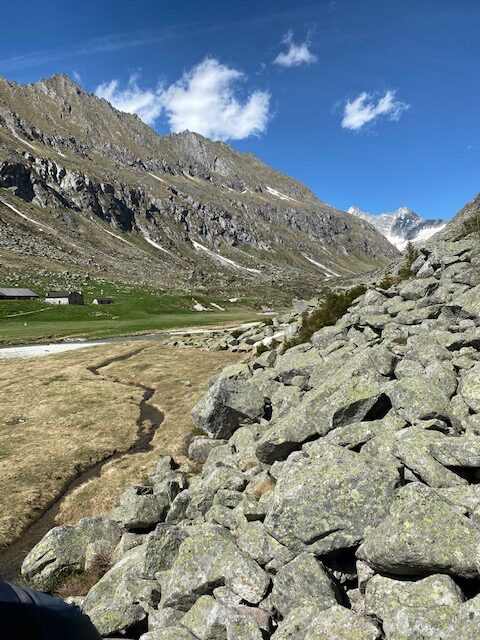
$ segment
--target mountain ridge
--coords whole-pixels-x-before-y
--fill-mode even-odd
[[[161,137],[136,116],[117,111],[105,100],[87,92],[63,74],[25,86],[0,79],[0,183],[4,200],[34,219],[34,207],[40,207],[63,235],[71,220],[79,232],[87,224],[101,249],[110,252],[113,241],[105,237],[110,232],[121,236],[114,249],[120,260],[128,244],[139,245],[151,259],[143,273],[138,257],[126,255],[136,279],[153,279],[164,286],[209,287],[243,286],[254,277],[261,287],[304,292],[317,290],[336,273],[344,277],[377,267],[396,257],[396,251],[371,227],[320,201],[307,186],[271,168],[249,153],[240,153],[222,142],[215,142],[189,131]],[[91,260],[103,264],[97,249],[89,251]]]

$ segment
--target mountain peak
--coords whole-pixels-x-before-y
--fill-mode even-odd
[[[363,211],[357,207],[352,206],[347,209],[347,213],[363,219],[377,229],[383,235],[395,246],[402,251],[408,242],[413,242],[419,244],[423,243],[436,233],[445,227],[446,223],[441,220],[425,220],[414,211],[406,206],[402,206],[393,211],[374,215]]]

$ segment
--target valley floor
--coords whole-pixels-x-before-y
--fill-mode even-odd
[[[75,522],[83,516],[103,513],[113,507],[125,487],[133,483],[142,483],[159,455],[168,454],[181,463],[186,461],[185,452],[192,429],[190,410],[208,386],[208,381],[225,366],[238,360],[239,356],[230,352],[207,352],[194,349],[174,349],[157,342],[111,344],[42,358],[3,361],[0,371],[0,547],[11,545],[0,557],[0,576],[7,577],[17,568],[22,557],[50,527],[60,523]]]

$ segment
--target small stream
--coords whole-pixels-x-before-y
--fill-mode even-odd
[[[137,420],[137,437],[127,451],[114,453],[85,470],[65,485],[63,489],[44,511],[35,522],[30,525],[19,538],[0,553],[0,579],[14,581],[19,579],[22,562],[29,552],[51,528],[57,526],[55,520],[62,507],[63,501],[79,487],[100,475],[105,464],[132,454],[150,451],[152,438],[164,419],[164,414],[149,402],[156,390],[139,383],[127,382],[114,378],[112,379],[119,384],[142,389],[143,395],[139,405],[139,416]],[[107,360],[95,367],[89,367],[89,372],[101,377],[100,370],[111,363],[126,360],[144,349],[138,349],[132,352]]]

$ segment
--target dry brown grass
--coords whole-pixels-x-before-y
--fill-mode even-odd
[[[254,483],[254,485],[251,491],[252,495],[258,500],[265,494],[272,491],[275,487],[276,483],[274,478],[270,477],[266,477],[268,478],[263,478]]]
[[[103,576],[111,568],[111,558],[108,556],[99,556],[88,570],[78,571],[73,571],[69,574],[62,577],[59,581],[57,586],[52,589],[52,594],[64,599],[71,597],[85,596],[90,590]]]
[[[139,481],[152,469],[156,456],[169,453],[183,463],[183,443],[191,428],[190,409],[205,390],[207,380],[219,369],[239,358],[227,352],[210,353],[191,349],[174,349],[158,344],[143,347],[138,354],[138,344],[92,348],[38,359],[1,362],[0,374],[0,546],[11,543],[60,494],[65,486],[83,470],[108,457],[115,451],[127,451],[136,438],[139,406],[143,391],[123,382],[137,382],[157,389],[150,402],[166,415],[152,442],[152,450],[145,453],[132,454],[105,464],[100,475],[66,495],[56,522],[74,522],[87,515],[102,513],[114,506],[120,494],[127,485]],[[128,360],[113,363],[100,370],[101,377],[95,376],[87,369],[109,358],[134,353]]]

